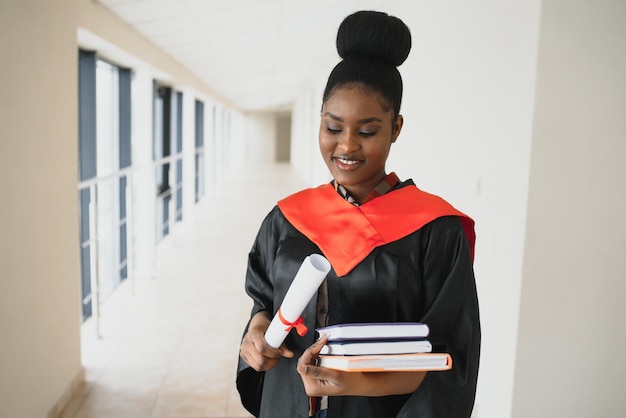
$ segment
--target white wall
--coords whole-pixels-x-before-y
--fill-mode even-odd
[[[210,170],[207,178],[211,185],[220,184],[222,180],[227,180],[230,172],[237,169],[240,164],[246,161],[247,145],[246,140],[248,121],[248,117],[242,113],[229,107],[223,106],[215,106],[215,120],[212,127],[210,128],[208,123],[204,123],[208,136],[211,128],[213,133],[211,148],[212,152],[208,152],[207,163]],[[263,129],[267,128],[264,121],[259,121],[254,118],[250,123],[254,126],[260,127],[261,131],[253,134],[267,138],[269,135]],[[206,118],[213,117],[208,112]]]
[[[276,124],[277,131],[276,134],[276,152],[275,161],[280,162],[289,162],[290,160],[291,125],[291,115],[277,114]]]
[[[156,184],[153,166],[153,80],[154,75],[148,66],[135,67],[132,85],[132,120],[131,151],[133,168],[132,175],[132,225],[133,241],[135,248],[133,252],[133,269],[131,273],[135,278],[142,279],[151,278],[155,254],[156,232],[155,194]]]
[[[195,204],[195,106],[195,102],[197,98],[197,91],[188,87],[181,88],[183,95],[183,184],[183,222],[192,221],[193,217],[195,211],[191,210]],[[205,102],[205,113],[204,120],[206,133],[206,127],[207,117],[206,113],[207,109],[207,104]],[[207,137],[205,132],[205,142]]]
[[[76,7],[74,0],[60,0],[54,2],[42,1],[3,2],[0,8],[0,82],[2,94],[0,102],[0,178],[3,194],[0,210],[0,364],[0,416],[15,418],[45,417],[57,401],[66,395],[69,387],[83,376],[80,358],[80,294],[77,183],[78,176]]]
[[[261,163],[284,162],[288,162],[290,158],[291,124],[291,116],[272,112],[248,112],[244,114],[244,133],[245,153],[244,160],[250,162]]]
[[[310,186],[315,186],[330,181],[331,177],[326,166],[321,157],[318,142],[318,133],[320,121],[320,114],[322,98],[326,80],[321,78],[307,91],[297,98],[294,104],[292,112],[291,139],[290,160],[295,169],[301,174],[303,179]],[[328,71],[332,70],[332,65]]]
[[[513,410],[514,418],[536,417],[609,418],[624,416],[626,398],[624,390],[626,333],[624,323],[626,315],[626,267],[624,263],[626,227],[623,217],[626,199],[626,3],[622,1],[544,0],[542,9],[527,224]]]
[[[381,9],[402,18],[412,30],[413,46],[408,60],[400,69],[405,85],[402,111],[406,123],[398,141],[392,148],[387,168],[403,178],[413,178],[419,187],[442,196],[477,221],[476,275],[480,301],[483,344],[475,417],[510,417],[512,402],[528,181],[536,59],[539,30],[539,0],[520,2],[492,0],[476,1],[426,2],[390,1]],[[302,159],[305,149],[315,162],[305,161],[295,165],[312,184],[329,180],[324,166],[324,176],[317,161],[321,161],[317,147],[317,133],[322,92],[328,73],[321,80],[299,99],[294,114],[293,129],[294,147]],[[315,95],[317,102],[312,104],[311,94]]]
[[[276,116],[272,113],[254,113],[250,112],[245,114],[244,132],[246,148],[245,153],[245,160],[252,162],[274,162],[276,157],[277,133],[277,125]]]

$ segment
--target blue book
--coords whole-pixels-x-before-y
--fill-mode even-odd
[[[316,329],[316,335],[319,339],[320,334],[327,334],[329,342],[335,341],[358,340],[386,340],[411,339],[413,340],[426,338],[429,333],[429,329],[427,325],[423,323],[411,322],[389,322],[385,323],[349,323],[333,325]]]

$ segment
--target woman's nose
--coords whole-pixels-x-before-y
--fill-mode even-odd
[[[359,149],[360,145],[359,139],[357,135],[349,131],[346,131],[339,137],[338,146],[342,152],[346,153],[350,153],[355,151]]]

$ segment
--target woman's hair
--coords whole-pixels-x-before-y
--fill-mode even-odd
[[[337,64],[330,74],[323,96],[324,104],[337,87],[359,86],[379,93],[385,100],[384,107],[393,110],[394,120],[399,114],[403,87],[401,75],[396,67],[402,64],[407,58],[411,48],[411,35],[407,26],[399,19],[382,12],[372,11],[359,11],[346,17],[340,25],[337,34],[336,44],[338,53],[343,60]]]

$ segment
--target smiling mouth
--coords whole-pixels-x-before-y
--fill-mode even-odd
[[[344,165],[355,165],[361,162],[360,160],[355,160],[350,158],[340,157],[334,157],[335,161],[336,161]]]
[[[349,158],[344,157],[340,156],[342,157],[333,157],[337,165],[340,169],[353,169],[363,162],[364,161],[360,160]]]

